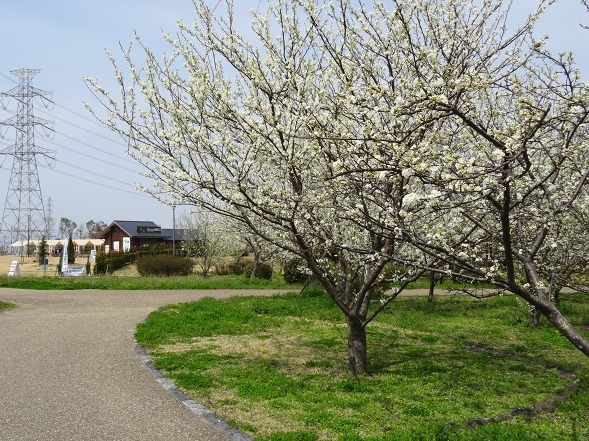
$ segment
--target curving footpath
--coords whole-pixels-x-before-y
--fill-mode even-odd
[[[219,298],[240,295],[270,295],[278,291],[217,291],[108,291],[94,290],[72,291],[33,291],[2,288],[0,292],[0,301],[16,303],[19,308],[0,313],[0,440],[167,440],[223,441],[249,439],[239,432],[231,430],[225,423],[196,413],[160,384],[145,367],[135,349],[133,335],[137,323],[145,319],[148,313],[166,304],[195,300],[205,297]]]

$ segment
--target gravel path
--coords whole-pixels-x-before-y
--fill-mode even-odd
[[[246,439],[239,432],[228,430],[223,422],[210,421],[190,410],[156,380],[145,367],[134,347],[133,335],[136,324],[144,319],[148,313],[163,305],[194,300],[204,297],[226,297],[234,295],[272,294],[278,291],[200,291],[104,291],[94,290],[72,291],[39,291],[0,289],[0,300],[15,303],[20,307],[0,314],[0,440],[193,440],[213,441]]]

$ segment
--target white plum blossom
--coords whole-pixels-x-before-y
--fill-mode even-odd
[[[580,231],[589,162],[586,152],[589,91],[568,58],[560,59],[540,50],[532,35],[533,27],[550,0],[545,0],[519,26],[508,32],[509,4],[500,0],[469,2],[461,0],[399,0],[369,4],[348,0],[276,0],[264,11],[254,12],[251,42],[229,25],[234,17],[222,17],[202,0],[194,0],[196,19],[191,25],[180,22],[178,33],[164,35],[172,53],[162,60],[141,44],[122,52],[122,63],[110,55],[119,87],[118,97],[89,80],[106,111],[104,122],[124,138],[132,157],[144,165],[155,186],[149,192],[158,199],[197,206],[234,220],[251,235],[303,259],[345,316],[348,327],[352,371],[366,374],[366,326],[398,294],[398,290],[376,306],[370,301],[393,280],[381,276],[388,263],[407,268],[394,276],[402,286],[425,271],[464,276],[475,282],[492,282],[540,308],[567,338],[589,355],[589,343],[570,325],[553,304],[540,295],[532,298],[523,283],[541,288],[544,279],[565,274],[548,270],[563,252],[564,221]],[[137,50],[143,51],[144,65],[136,66]]]

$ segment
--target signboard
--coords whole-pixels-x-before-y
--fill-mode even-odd
[[[19,276],[21,275],[20,266],[18,260],[14,260],[16,261],[12,261],[8,274],[9,277],[14,276]]]
[[[123,237],[123,251],[125,252],[129,252],[131,247],[131,238],[129,237]]]
[[[66,277],[77,276],[81,276],[86,274],[86,270],[85,266],[79,266],[70,265],[65,269],[67,270],[62,270],[62,276]]]
[[[141,234],[160,234],[161,232],[161,227],[153,226],[137,226],[137,232]]]
[[[81,276],[86,274],[86,270],[85,266],[79,266],[69,265],[68,260],[68,254],[67,247],[63,248],[62,256],[61,275],[65,277],[76,276]]]

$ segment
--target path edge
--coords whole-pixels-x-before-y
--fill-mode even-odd
[[[147,371],[151,374],[162,387],[170,393],[186,407],[190,411],[209,422],[219,429],[233,441],[254,441],[249,435],[233,427],[214,413],[195,401],[189,396],[181,390],[158,369],[156,369],[151,358],[143,347],[134,339],[134,347]]]

